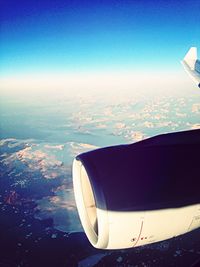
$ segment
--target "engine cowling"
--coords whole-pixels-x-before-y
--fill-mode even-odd
[[[98,149],[78,155],[74,160],[73,165],[73,179],[75,198],[81,222],[88,238],[92,245],[97,248],[108,249],[117,249],[134,247],[167,239],[187,232],[200,227],[200,165],[199,161],[200,145],[200,130],[194,130],[190,131],[180,132],[156,136],[133,144],[116,146],[103,148]]]

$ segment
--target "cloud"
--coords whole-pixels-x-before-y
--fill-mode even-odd
[[[144,125],[145,127],[149,128],[153,128],[154,126],[154,124],[152,122],[146,121],[145,120]]]
[[[145,134],[139,131],[132,131],[125,136],[125,137],[131,141],[135,141],[134,142],[143,140],[145,138]]]
[[[191,125],[191,127],[189,128],[194,129],[200,129],[200,123],[198,123]]]
[[[94,126],[98,129],[106,129],[107,127],[107,125],[105,124],[100,123]]]
[[[181,118],[186,117],[187,117],[187,114],[178,112],[176,112],[176,116],[179,117],[183,117]]]
[[[127,71],[117,70],[111,71],[86,71],[72,72],[66,71],[62,72],[34,73],[20,73],[13,75],[5,75],[0,77],[0,89],[3,94],[12,93],[20,93],[29,95],[33,93],[49,95],[57,95],[57,90],[64,92],[69,96],[81,95],[82,97],[94,95],[103,95],[112,99],[112,101],[117,100],[117,102],[125,96],[156,94],[161,93],[166,95],[178,93],[188,90],[188,86],[191,91],[191,84],[189,79],[180,71],[175,72],[173,71],[169,72],[157,71],[143,71],[129,70]],[[181,91],[176,89],[181,87]]]
[[[167,117],[162,114],[157,114],[153,116],[153,119],[157,120],[166,119],[166,118]]]
[[[63,150],[64,149],[64,145],[49,145],[48,144],[44,145],[45,148],[50,149]]]
[[[79,154],[85,152],[95,149],[99,148],[98,147],[91,144],[82,143],[78,143],[72,142],[70,144],[71,155],[73,158]]]
[[[192,112],[195,113],[200,113],[200,103],[196,103],[192,105]]]
[[[116,129],[122,129],[126,127],[126,124],[124,123],[118,122],[120,123],[116,123],[115,126]]]
[[[164,122],[160,122],[155,125],[158,127],[177,127],[180,125],[177,123],[175,123],[171,121],[162,121]]]

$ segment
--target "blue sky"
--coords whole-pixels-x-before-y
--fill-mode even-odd
[[[0,37],[0,76],[9,76],[27,73],[33,73],[73,71],[111,70],[116,69],[122,70],[141,69],[164,70],[180,68],[180,60],[190,46],[196,46],[200,48],[200,0],[185,0],[168,0],[131,0],[117,0],[113,1],[99,0],[88,1],[84,0],[36,1],[22,1],[1,0],[0,7],[0,18],[1,22]]]

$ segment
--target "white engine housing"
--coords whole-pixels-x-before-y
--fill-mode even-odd
[[[118,249],[135,247],[156,242],[177,236],[183,234],[200,227],[200,202],[197,197],[193,202],[187,200],[184,204],[172,205],[164,205],[163,208],[147,208],[143,203],[143,208],[132,205],[134,209],[130,210],[129,202],[125,201],[123,208],[112,208],[109,201],[112,201],[112,190],[108,192],[101,181],[101,176],[96,167],[90,163],[95,169],[95,179],[97,176],[97,181],[93,180],[94,173],[91,174],[87,164],[85,169],[84,162],[92,160],[93,157],[84,159],[79,156],[73,161],[73,178],[75,197],[80,219],[86,234],[89,240],[94,247],[104,249]],[[162,139],[164,139],[167,146],[175,146],[174,141],[177,137],[177,143],[181,143],[181,135],[173,134],[170,135],[171,140],[166,139],[167,135],[155,138],[160,140],[155,146],[155,139],[151,138],[143,145],[144,141],[138,143],[141,149],[150,147],[163,148]],[[188,136],[193,135],[194,142],[199,146],[200,140],[200,130],[186,132]],[[134,186],[134,181],[130,182],[130,178],[126,178],[126,174],[121,179],[121,183],[127,183]],[[130,194],[129,185],[123,192],[123,184],[121,193],[127,201],[125,194]],[[133,144],[131,149],[138,151],[138,144]],[[165,166],[170,168],[171,158]],[[113,184],[113,198],[116,197],[114,190],[115,184]],[[101,153],[101,149],[94,151],[98,154]],[[141,187],[134,189],[142,192]],[[123,146],[121,153],[126,153]],[[194,189],[193,191],[196,196],[198,191]],[[103,154],[108,149],[113,148],[104,148]],[[192,177],[187,178],[192,182]],[[196,169],[197,172],[200,174],[200,170]],[[194,158],[190,155],[191,161]],[[197,186],[196,181],[193,186]],[[187,138],[184,139],[184,145]],[[196,162],[193,167],[196,168]],[[105,184],[109,183],[108,179]],[[169,193],[169,201],[171,197]],[[168,185],[173,187],[173,184]],[[131,198],[132,203],[134,198]],[[181,181],[181,176],[179,180]],[[128,207],[126,211],[126,206]]]

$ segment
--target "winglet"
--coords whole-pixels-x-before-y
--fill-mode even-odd
[[[190,70],[195,70],[195,65],[197,58],[197,48],[195,47],[191,47],[187,53],[184,58],[185,63],[192,69]]]
[[[197,48],[195,47],[191,47],[185,56],[181,63],[182,63],[183,66],[185,70],[191,78],[197,85],[200,89],[200,60],[198,60],[197,53]]]

